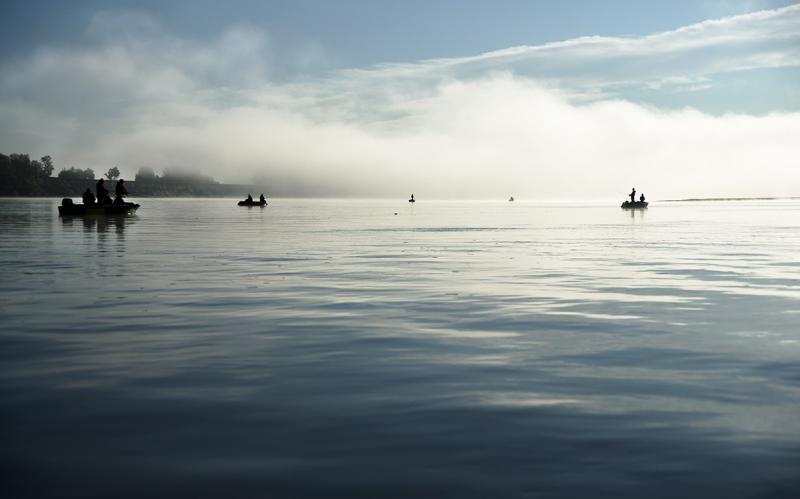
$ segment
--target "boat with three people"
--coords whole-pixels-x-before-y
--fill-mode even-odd
[[[104,179],[100,178],[96,185],[97,197],[88,187],[82,195],[82,203],[77,204],[70,198],[63,198],[60,206],[58,206],[59,215],[66,216],[107,215],[123,215],[135,212],[140,207],[139,203],[125,202],[123,198],[129,195],[122,178],[118,179],[115,189],[115,197],[113,201],[110,196],[104,185]]]

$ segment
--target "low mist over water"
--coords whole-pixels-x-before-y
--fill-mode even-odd
[[[54,2],[8,0],[0,18],[0,152],[54,157],[57,168],[91,168],[99,173],[116,166],[127,180],[144,166],[161,174],[178,168],[228,183],[270,185],[270,194],[285,197],[398,197],[424,188],[429,197],[456,199],[500,199],[512,192],[527,199],[605,199],[623,196],[631,186],[647,186],[663,198],[778,196],[800,196],[797,167],[800,156],[800,4],[795,0],[644,2],[514,2],[501,8],[489,2],[438,2],[421,5],[385,0],[334,2],[315,0],[292,2],[234,0],[230,6],[207,1],[137,2],[129,7],[84,0],[80,9]]]
[[[617,204],[486,202],[273,200],[267,208],[239,208],[233,200],[147,199],[132,217],[57,217],[55,199],[0,199],[0,495],[7,497],[772,497],[797,497],[800,492],[800,201],[654,203],[647,211],[622,211]]]

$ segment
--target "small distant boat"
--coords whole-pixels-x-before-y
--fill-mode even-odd
[[[238,206],[257,207],[264,207],[268,204],[266,200],[262,201],[258,200],[244,200],[238,202]]]
[[[508,201],[511,202],[515,201],[514,200],[514,197],[512,196],[511,196]]]
[[[645,201],[638,201],[634,202],[628,201],[624,201],[621,206],[622,209],[646,209],[649,203]]]
[[[408,202],[413,203],[415,203],[414,194],[411,194],[411,198],[408,201]]]
[[[63,198],[61,206],[58,206],[59,215],[66,216],[103,215],[122,215],[135,212],[141,205],[135,203],[99,204],[75,204],[71,198]]]

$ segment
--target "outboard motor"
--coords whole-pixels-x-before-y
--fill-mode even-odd
[[[72,206],[73,204],[73,200],[70,198],[62,198],[62,206]]]

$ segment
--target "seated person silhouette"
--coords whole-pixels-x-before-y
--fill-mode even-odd
[[[88,187],[85,192],[84,192],[82,196],[83,202],[86,205],[94,205],[96,200],[94,195]]]

